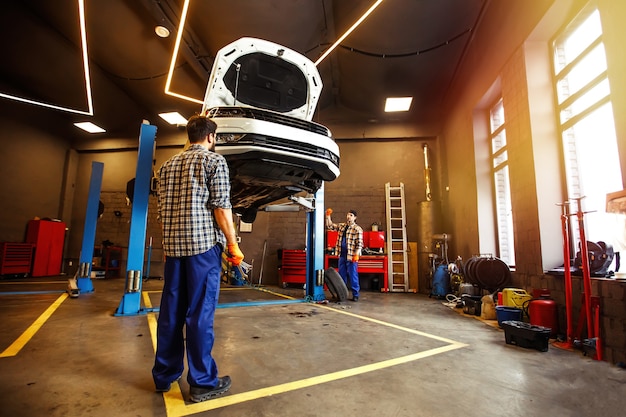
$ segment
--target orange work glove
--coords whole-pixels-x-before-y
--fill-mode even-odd
[[[356,254],[352,256],[352,262],[358,262],[359,258],[359,256],[360,255]]]
[[[325,213],[327,217],[331,215],[333,211],[331,208],[327,208],[329,209],[326,209],[326,213]]]
[[[244,256],[239,247],[237,243],[227,244],[227,252],[226,250],[227,260],[236,266],[240,265],[242,261],[244,258]]]

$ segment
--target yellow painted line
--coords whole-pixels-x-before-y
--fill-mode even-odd
[[[11,345],[0,354],[0,357],[9,357],[16,356],[19,352],[31,339],[60,305],[68,296],[68,293],[64,293],[49,307],[30,325],[28,329],[21,334]]]
[[[350,316],[359,319],[447,343],[448,345],[404,356],[357,367],[272,386],[236,394],[228,394],[204,402],[186,404],[178,382],[173,382],[170,391],[163,394],[167,417],[181,417],[216,409],[309,387],[355,376],[414,361],[468,346],[468,345],[460,342],[375,319],[320,304],[311,304],[314,306]],[[149,313],[148,322],[153,341],[153,345],[156,352],[156,324],[155,313]],[[291,299],[292,297],[266,290],[258,289],[266,292]],[[147,307],[151,306],[149,298],[144,295],[144,302]]]
[[[221,288],[220,291],[227,291],[248,290],[252,290],[264,292],[272,295],[292,300],[293,300],[297,299],[294,297],[272,291],[267,289],[256,287],[248,287],[242,286],[244,287],[229,287]]]
[[[154,351],[156,352],[157,342],[157,334],[156,330],[157,326],[156,313],[147,314],[148,323],[151,335],[152,342]],[[149,295],[144,292],[142,294],[146,308],[152,308],[152,304]]]
[[[467,346],[461,342],[441,347],[401,357],[353,368],[277,385],[237,394],[223,396],[201,403],[186,404],[182,396],[179,386],[164,395],[168,417],[185,416],[228,406],[265,397],[276,395],[325,383],[359,375],[402,364]]]
[[[396,329],[421,336],[447,343],[453,344],[460,343],[453,340],[446,338],[434,335],[417,330],[397,325],[379,320],[356,314],[328,306],[324,305],[317,305],[318,307],[326,309],[357,318],[363,320],[369,321],[378,324]]]

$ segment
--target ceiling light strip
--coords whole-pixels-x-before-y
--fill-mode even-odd
[[[82,115],[93,116],[94,114],[91,88],[90,73],[88,61],[87,45],[85,23],[84,0],[78,0],[79,12],[79,22],[81,34],[81,41],[86,90],[88,105],[88,111],[79,110],[51,104],[3,93],[0,93],[0,97],[38,106],[59,110]]]
[[[79,8],[81,39],[82,50],[84,71],[85,77],[85,82],[88,105],[90,115],[94,115],[92,96],[90,74],[88,61],[89,61],[87,45],[87,41],[85,20],[85,13],[84,0],[78,0]]]
[[[178,54],[183,33],[190,1],[191,0],[185,0],[182,11],[181,18],[177,34],[174,48],[166,81],[165,88],[165,94],[197,103],[202,104],[204,101],[196,99],[180,94],[176,93],[170,91],[170,88],[176,61]]]
[[[202,100],[197,99],[170,91],[171,83],[179,50],[186,21],[190,0],[185,0],[183,7],[176,39],[164,90],[165,94],[200,104],[204,104]],[[324,53],[315,63],[316,66],[327,56],[352,32],[384,1],[382,0],[378,0],[339,38],[329,49],[327,49]]]
[[[383,0],[377,0],[344,34],[329,48],[325,51],[322,55],[315,63],[316,67],[324,59],[353,31],[383,2]]]

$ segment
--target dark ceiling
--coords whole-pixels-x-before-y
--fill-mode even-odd
[[[314,119],[323,124],[406,122],[437,124],[453,77],[489,0],[386,0],[333,52],[317,66],[325,86]],[[53,114],[55,122],[51,129],[73,141],[94,139],[71,125],[76,121],[92,121],[106,129],[105,137],[136,137],[141,119],[147,119],[161,129],[171,129],[156,114],[165,111],[179,111],[185,118],[200,110],[202,105],[164,94],[164,89],[184,0],[85,0],[86,28],[93,98],[94,116],[87,116],[48,109],[39,112]],[[215,54],[221,47],[244,36],[267,39],[302,53],[314,61],[376,1],[372,0],[190,0],[187,21],[170,91],[202,100]],[[88,110],[81,54],[78,0],[10,0],[4,3],[0,17],[0,36],[4,62],[0,68],[0,92],[84,111]],[[385,96],[415,96],[410,112],[384,114],[383,109]],[[33,106],[2,98],[2,107],[25,113]],[[156,36],[154,29],[157,24],[168,26],[173,34],[165,39]]]

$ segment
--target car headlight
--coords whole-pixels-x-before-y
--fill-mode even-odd
[[[243,134],[222,133],[218,133],[217,135],[216,133],[216,143],[219,144],[235,143],[239,141],[245,137],[247,135]]]

